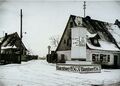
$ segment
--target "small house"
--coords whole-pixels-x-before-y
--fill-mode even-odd
[[[22,55],[21,60],[25,60],[27,58],[23,57],[27,54],[28,51],[23,43],[20,38],[17,32],[10,34],[5,33],[5,36],[0,38],[1,44],[0,42],[0,46],[1,50],[0,49],[1,53],[0,51],[1,55],[0,61],[4,61],[2,60],[6,61],[10,61],[6,63],[12,63],[14,59],[14,63],[15,62],[19,60],[20,62],[20,55]]]

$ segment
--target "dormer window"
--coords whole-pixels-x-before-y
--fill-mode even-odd
[[[100,47],[100,45],[98,41],[98,39],[94,38],[90,38],[90,40],[92,44],[93,45],[99,47]]]
[[[98,44],[98,40],[96,39],[94,39],[94,44]]]

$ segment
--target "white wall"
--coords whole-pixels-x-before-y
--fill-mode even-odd
[[[81,26],[77,27],[75,27],[71,29],[72,31],[72,41],[71,54],[71,58],[76,59],[86,59],[86,35],[87,31],[86,28],[85,28]]]
[[[65,56],[65,60],[68,60],[66,61],[71,60],[71,50],[67,50],[65,51],[57,51],[58,56],[58,60],[62,59],[61,58],[61,54],[64,54]]]
[[[119,52],[110,51],[106,51],[94,50],[87,50],[87,56],[86,60],[88,61],[92,61],[92,54],[101,54],[110,55],[110,62],[107,62],[103,64],[109,65],[113,65],[114,63],[114,55],[118,55],[119,57]]]

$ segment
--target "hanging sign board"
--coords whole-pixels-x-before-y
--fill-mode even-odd
[[[81,64],[83,65],[77,64],[64,64],[58,63],[60,64],[56,64],[56,70],[67,71],[72,72],[85,73],[100,73],[101,71],[101,65],[96,64],[86,65]]]

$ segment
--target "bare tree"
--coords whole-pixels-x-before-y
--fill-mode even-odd
[[[32,49],[28,47],[28,55],[33,55],[34,54]]]
[[[59,43],[60,39],[60,36],[58,35],[56,36],[54,36],[50,37],[50,41],[52,45],[52,46],[57,47]]]

